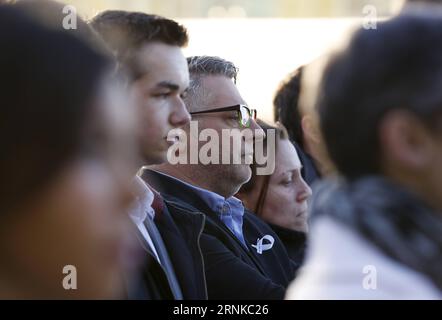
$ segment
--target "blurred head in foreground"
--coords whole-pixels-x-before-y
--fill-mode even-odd
[[[0,158],[0,298],[107,298],[118,297],[122,290],[121,272],[130,241],[127,237],[129,225],[126,210],[131,201],[128,175],[135,169],[131,165],[132,147],[131,118],[118,103],[122,100],[117,87],[110,79],[111,62],[77,38],[63,31],[47,28],[15,8],[0,5],[0,138],[2,149]],[[66,284],[65,276],[73,276]]]
[[[442,284],[442,89],[442,13],[433,7],[416,11],[407,11],[389,20],[379,23],[376,30],[361,28],[354,34],[345,49],[331,56],[325,67],[315,103],[322,135],[329,155],[339,173],[338,177],[327,177],[314,186],[313,198],[310,206],[312,215],[307,259],[301,272],[288,292],[288,297],[295,299],[441,299]],[[368,280],[361,273],[370,275]]]
[[[332,57],[324,73],[317,103],[321,127],[329,155],[340,173],[350,181],[370,175],[382,175],[408,188],[421,197],[428,204],[438,210],[442,210],[442,95],[442,17],[439,12],[432,12],[426,11],[404,14],[374,31],[361,30],[354,36],[347,50]]]

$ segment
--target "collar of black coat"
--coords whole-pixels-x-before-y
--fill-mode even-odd
[[[244,237],[247,244],[247,249],[240,241],[219,218],[217,213],[212,210],[194,189],[191,188],[186,184],[177,179],[156,171],[149,169],[144,169],[141,176],[162,195],[167,204],[171,203],[181,208],[194,213],[197,211],[202,213],[209,218],[206,222],[208,226],[208,221],[212,221],[227,234],[237,243],[238,247],[242,249],[244,253],[262,274],[267,274],[260,261],[263,256],[257,254],[254,248],[249,245],[255,241],[257,237],[261,237],[269,231],[272,231],[268,225],[257,216],[245,209],[244,214],[244,222],[243,227]],[[269,229],[263,229],[263,226]],[[277,237],[274,233],[272,236]]]
[[[173,201],[177,199],[181,206],[185,206],[188,205],[188,210],[196,209],[218,220],[218,216],[206,203],[195,190],[190,187],[176,178],[171,177],[167,175],[151,169],[144,169],[141,176],[143,180],[147,182],[161,194],[165,200]]]

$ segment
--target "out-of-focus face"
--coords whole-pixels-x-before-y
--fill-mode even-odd
[[[301,176],[301,164],[295,148],[289,140],[280,140],[276,151],[275,164],[275,170],[269,180],[267,193],[261,213],[263,219],[271,223],[287,228],[303,232],[306,232],[308,228],[307,221],[308,216],[307,213],[307,201],[311,194],[311,190]]]
[[[153,43],[147,45],[139,51],[138,62],[141,67],[145,68],[146,74],[132,84],[132,92],[137,106],[138,120],[138,134],[140,142],[140,151],[145,165],[159,164],[165,162],[167,158],[167,151],[173,142],[167,141],[167,136],[170,130],[181,127],[189,122],[190,116],[182,99],[183,99],[189,84],[189,75],[187,62],[180,48],[176,46],[172,46],[160,43]]]
[[[242,128],[239,123],[236,111],[226,111],[228,112],[205,113],[192,116],[192,121],[198,121],[198,128],[200,132],[205,129],[213,129],[218,133],[220,150],[219,149],[220,160],[220,164],[212,164],[196,166],[192,170],[200,171],[204,170],[209,174],[203,179],[207,179],[219,182],[220,189],[225,191],[224,193],[232,195],[236,193],[242,185],[250,179],[251,175],[250,162],[246,162],[246,157],[253,157],[253,139],[242,139],[241,148],[235,148],[233,141],[230,141],[230,149],[227,149],[227,144],[222,138],[224,129],[232,129],[241,131],[246,129],[251,131],[256,140],[262,140],[264,136],[263,130],[258,126],[256,122],[252,119],[248,128]],[[208,93],[208,97],[204,103],[204,106],[198,106],[198,111],[208,110],[217,108],[221,108],[245,103],[233,81],[227,77],[223,76],[203,76],[202,81],[203,90]],[[222,158],[223,144],[225,144],[224,149],[230,153],[230,162],[226,164],[222,162]],[[240,160],[240,164],[233,164],[232,152],[240,152],[241,154],[237,155]],[[206,143],[201,142],[200,147]],[[193,137],[195,140],[199,137]]]
[[[66,164],[48,184],[25,203],[21,209],[4,219],[0,235],[1,262],[0,271],[0,282],[6,285],[2,294],[12,298],[116,298],[121,297],[123,286],[122,275],[130,260],[135,263],[136,257],[131,255],[135,244],[131,234],[131,225],[126,212],[132,201],[131,178],[135,169],[134,146],[135,135],[131,130],[133,123],[126,111],[130,110],[127,105],[110,105],[110,101],[116,102],[115,91],[107,86],[96,101],[98,106],[87,137],[91,142]],[[63,286],[63,279],[67,276],[74,276],[71,269],[63,270],[65,266],[74,266],[76,270],[76,279],[77,289],[66,290]],[[74,284],[73,280],[67,283]]]
[[[428,205],[440,212],[442,211],[442,123],[437,114],[432,121],[439,121],[435,124],[435,128],[431,129],[412,113],[401,110],[395,110],[386,115],[382,121],[380,127],[381,155],[381,164],[384,175],[407,188],[420,197]]]
[[[431,157],[431,162],[428,176],[430,181],[429,182],[428,187],[431,199],[433,199],[428,202],[442,215],[442,165],[441,167],[442,159],[442,130],[438,131],[440,132],[434,134],[432,138],[433,144],[434,156]]]

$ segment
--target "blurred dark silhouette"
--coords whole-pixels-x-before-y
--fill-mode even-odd
[[[293,143],[296,149],[303,166],[301,173],[306,182],[310,185],[312,185],[314,181],[320,177],[320,173],[316,167],[315,161],[309,153],[309,145],[306,139],[302,122],[303,122],[304,114],[303,114],[299,105],[299,100],[301,92],[301,82],[304,67],[302,65],[292,73],[288,75],[286,79],[281,82],[273,100],[274,112],[274,121],[279,122],[286,127],[290,139]]]
[[[116,123],[123,120],[125,113],[115,114],[117,109],[109,104],[109,92],[115,92],[116,88],[108,78],[113,63],[79,39],[62,31],[48,28],[14,6],[0,6],[0,144],[2,148],[0,161],[0,298],[119,298],[123,290],[121,275],[124,268],[122,257],[130,244],[127,231],[129,224],[124,212],[132,199],[128,182],[121,177],[133,154],[124,152],[119,146],[122,141],[128,149],[133,137],[129,126],[124,129]],[[79,286],[74,290],[67,290],[63,285],[65,267],[78,269]]]

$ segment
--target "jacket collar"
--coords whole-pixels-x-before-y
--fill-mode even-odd
[[[159,172],[149,169],[144,169],[142,175],[143,179],[146,179],[149,183],[152,186],[158,191],[163,194],[165,200],[169,201],[177,199],[181,206],[188,206],[187,210],[193,211],[198,210],[213,220],[216,221],[219,226],[232,235],[232,236],[244,250],[253,259],[257,258],[251,253],[251,249],[249,246],[250,242],[247,238],[247,231],[243,229],[246,248],[241,241],[225,224],[220,218],[217,212],[215,212],[201,196],[197,189],[189,187],[189,185]],[[247,219],[246,213],[248,211],[244,209],[244,224]],[[170,197],[174,198],[176,199],[171,199]]]
[[[172,178],[167,175],[161,173],[150,169],[144,169],[142,173],[142,178],[149,182],[149,184],[153,186],[153,188],[159,192],[170,196],[176,198],[192,207],[210,215],[213,218],[219,219],[217,215],[208,204],[200,195],[197,188],[192,188],[186,183],[180,181],[180,180]]]

